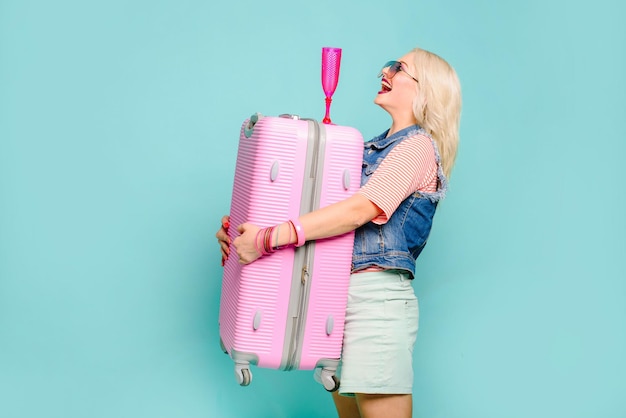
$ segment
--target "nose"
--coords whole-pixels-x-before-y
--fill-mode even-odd
[[[379,77],[383,77],[387,79],[390,79],[389,74],[390,65],[383,67],[380,72],[378,76]]]

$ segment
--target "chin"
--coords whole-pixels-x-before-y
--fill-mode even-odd
[[[374,99],[373,102],[378,105],[382,107],[384,107],[384,98],[385,94],[377,94]]]

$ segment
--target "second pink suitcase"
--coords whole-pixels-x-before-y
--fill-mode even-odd
[[[239,264],[237,257],[230,256],[224,265],[219,321],[222,349],[234,360],[236,380],[243,386],[250,384],[252,377],[250,365],[281,370],[318,370],[323,386],[330,391],[337,390],[339,383],[335,375],[341,351],[354,236],[352,232],[334,238],[307,242],[303,247],[282,249],[245,266]],[[236,226],[244,222],[250,222],[262,227],[275,225],[346,198],[355,193],[360,187],[363,141],[361,134],[354,128],[325,124],[291,115],[273,117],[256,114],[242,124],[240,135],[231,206],[230,239],[236,238]]]

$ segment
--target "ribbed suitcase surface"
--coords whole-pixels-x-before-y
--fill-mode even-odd
[[[225,262],[220,307],[220,335],[224,349],[235,362],[236,374],[241,385],[248,385],[251,379],[249,364],[284,370],[324,368],[333,372],[340,356],[354,233],[349,233],[334,238],[309,242],[304,247],[283,249],[245,266],[240,265],[236,257],[231,257]],[[244,122],[241,129],[231,204],[231,240],[237,235],[236,226],[244,222],[250,222],[262,227],[271,226],[348,197],[359,189],[363,146],[362,135],[353,128],[319,123],[292,117],[263,117],[255,115]]]

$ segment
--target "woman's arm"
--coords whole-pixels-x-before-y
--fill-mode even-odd
[[[299,221],[306,240],[315,240],[339,235],[354,230],[378,216],[382,211],[373,203],[360,193],[356,193],[351,197],[299,217]],[[238,226],[238,231],[241,235],[234,239],[233,245],[236,250],[241,264],[248,264],[261,256],[259,251],[263,244],[262,239],[259,235],[259,227],[248,222]],[[273,247],[297,243],[297,238],[294,230],[288,221],[275,227],[271,242]]]
[[[344,200],[304,215],[299,218],[303,228],[307,240],[315,240],[343,234],[350,231],[354,230],[373,219],[381,213],[381,210],[373,203],[360,193],[357,193],[352,196]]]

